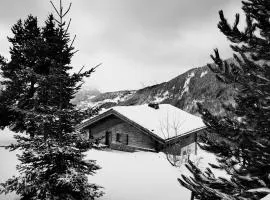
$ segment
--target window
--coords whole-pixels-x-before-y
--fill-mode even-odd
[[[118,133],[116,135],[116,140],[117,142],[121,142],[121,135],[122,134]]]
[[[93,135],[91,131],[91,129],[88,130],[89,138],[88,137],[89,140],[94,139]]]
[[[126,145],[128,145],[128,144],[129,140],[128,142],[129,138],[127,134],[126,136]]]
[[[128,145],[129,141],[129,139],[128,134],[124,134],[116,133],[116,142],[117,142],[121,143],[125,145]]]

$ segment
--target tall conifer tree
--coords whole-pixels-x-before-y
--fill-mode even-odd
[[[18,157],[21,163],[17,167],[20,173],[19,177],[14,177],[2,184],[3,188],[2,192],[9,192],[14,191],[24,199],[82,200],[93,199],[103,194],[99,190],[99,186],[88,183],[87,175],[93,175],[99,167],[93,160],[85,160],[83,153],[85,149],[80,148],[81,139],[79,133],[75,131],[74,127],[81,120],[84,113],[77,110],[70,102],[76,92],[80,89],[82,78],[89,77],[94,70],[93,68],[83,73],[70,74],[68,71],[72,68],[71,64],[71,59],[75,52],[68,30],[70,23],[66,24],[64,18],[70,8],[65,13],[60,0],[60,10],[56,9],[53,3],[52,3],[59,18],[56,18],[52,15],[49,16],[43,28],[38,28],[36,19],[31,16],[23,23],[20,20],[13,28],[14,37],[9,39],[12,44],[11,52],[11,61],[7,62],[3,61],[1,66],[3,77],[7,79],[4,82],[6,88],[2,94],[0,100],[0,106],[6,113],[8,117],[5,123],[0,124],[2,128],[8,126],[15,131],[23,131],[27,134],[24,136],[16,136],[17,142],[9,147],[12,150],[21,148],[22,152]],[[33,29],[27,29],[29,21],[33,22]]]
[[[230,175],[230,179],[220,178],[216,177],[209,168],[204,172],[195,166],[190,162],[188,166],[194,177],[189,177],[184,176],[179,180],[181,184],[192,191],[196,199],[207,200],[229,199],[254,200],[260,199],[270,193],[270,61],[270,0],[247,0],[242,2],[244,11],[246,15],[246,25],[244,31],[238,30],[239,18],[239,14],[236,15],[236,19],[234,25],[230,26],[224,16],[222,11],[220,11],[220,20],[218,27],[221,31],[228,39],[232,43],[231,47],[234,52],[235,63],[229,64],[225,62],[221,59],[217,50],[215,50],[215,56],[212,57],[217,67],[208,66],[217,74],[218,79],[225,83],[234,85],[237,93],[235,101],[232,105],[224,105],[226,112],[226,116],[216,116],[201,107],[201,112],[203,119],[207,126],[208,136],[204,137],[201,146],[204,149],[215,154],[218,159],[218,165],[211,165],[211,166],[225,171]],[[211,134],[217,136],[216,139],[209,137]]]
[[[1,110],[0,119],[0,127],[11,126],[14,131],[23,131],[25,127],[21,120],[22,116],[21,113],[17,112],[11,108],[16,107],[22,109],[31,107],[31,99],[34,93],[34,87],[35,81],[33,76],[28,72],[31,70],[36,71],[39,65],[35,63],[41,53],[40,51],[42,47],[41,34],[40,29],[37,24],[37,18],[30,15],[23,23],[20,19],[12,28],[12,32],[14,35],[14,37],[8,39],[12,45],[10,51],[11,60],[8,64],[4,58],[1,59],[1,66],[2,74],[3,78],[6,78],[2,82],[5,88],[1,96],[0,101]],[[9,109],[8,109],[6,105],[9,105]]]

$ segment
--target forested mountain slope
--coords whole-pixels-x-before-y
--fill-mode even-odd
[[[216,113],[222,112],[222,107],[219,100],[231,101],[233,93],[231,86],[225,85],[217,81],[215,74],[206,66],[202,67],[194,68],[166,82],[137,90],[129,90],[96,94],[97,95],[90,94],[86,94],[82,101],[77,101],[77,106],[83,109],[98,106],[104,108],[108,108],[117,105],[135,105],[153,102],[158,103],[169,103],[193,114],[198,114],[197,106],[197,102],[202,103],[207,108]],[[230,58],[229,62],[232,62]]]

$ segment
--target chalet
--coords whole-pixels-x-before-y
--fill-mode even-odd
[[[168,104],[151,104],[147,105],[123,106],[117,106],[103,112],[97,116],[89,119],[80,124],[77,128],[84,130],[84,137],[89,138],[100,138],[100,141],[113,149],[128,151],[140,150],[153,151],[172,151],[178,155],[185,154],[189,152],[196,151],[196,141],[197,135],[201,133],[205,126],[201,118],[188,113]]]

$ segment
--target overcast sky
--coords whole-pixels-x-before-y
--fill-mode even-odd
[[[232,22],[235,13],[241,11],[241,0],[235,0],[116,0],[73,0],[69,17],[73,18],[70,31],[73,35],[77,33],[77,38],[74,44],[79,51],[73,58],[73,63],[76,71],[83,65],[90,67],[100,63],[104,63],[86,82],[87,85],[96,87],[102,91],[113,91],[127,89],[136,89],[169,80],[191,68],[201,66],[211,62],[210,55],[213,49],[218,47],[223,58],[231,57],[231,53],[227,39],[218,31],[217,24],[219,19],[218,12],[220,9],[224,10],[226,17]],[[32,14],[38,18],[41,25],[48,15],[53,10],[48,0],[0,0],[0,53],[9,58],[8,51],[9,46],[6,37],[11,35],[10,27],[20,18],[25,19],[28,14]],[[72,1],[64,0],[65,5]],[[53,0],[54,3],[58,5],[58,0]]]

